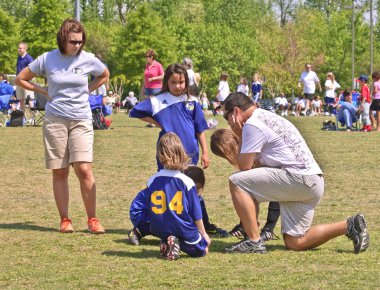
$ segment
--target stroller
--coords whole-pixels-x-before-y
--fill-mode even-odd
[[[106,119],[104,115],[102,110],[103,104],[103,96],[101,95],[89,95],[89,100],[90,106],[92,113],[92,117],[93,125],[94,129],[103,130],[109,129],[110,125],[110,120]]]

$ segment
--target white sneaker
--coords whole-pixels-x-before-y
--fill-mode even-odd
[[[284,116],[284,112],[281,112],[281,116]]]
[[[284,116],[288,116],[288,111],[285,111],[284,114]]]
[[[316,115],[317,114],[313,111],[308,115],[311,117]]]

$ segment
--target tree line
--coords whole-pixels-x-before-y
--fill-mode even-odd
[[[81,20],[88,34],[86,50],[101,55],[109,67],[113,80],[125,83],[125,92],[132,90],[139,93],[142,83],[145,64],[144,53],[150,47],[158,53],[157,58],[165,67],[174,62],[180,62],[185,57],[190,57],[193,61],[195,70],[201,74],[203,88],[210,97],[215,96],[220,73],[225,70],[230,76],[229,83],[233,91],[242,75],[250,80],[254,72],[260,73],[265,80],[264,87],[268,97],[273,96],[284,90],[285,94],[302,93],[297,87],[297,80],[306,63],[311,63],[323,83],[327,72],[332,71],[342,87],[351,87],[352,30],[354,26],[355,40],[355,75],[370,74],[370,29],[368,19],[368,1],[354,0],[356,5],[352,16],[352,0],[308,0],[303,2],[292,0],[135,0],[81,0]],[[56,48],[56,33],[63,19],[74,16],[74,0],[1,0],[0,5],[0,71],[11,74],[15,72],[18,42],[23,41],[29,43],[29,52],[34,58],[49,50]],[[374,25],[374,70],[379,70],[379,23]],[[374,6],[377,12],[378,0]]]

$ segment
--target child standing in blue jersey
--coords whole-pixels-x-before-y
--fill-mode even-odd
[[[157,148],[157,157],[163,168],[148,180],[147,187],[138,194],[132,205],[139,208],[139,212],[135,211],[134,217],[131,210],[131,219],[136,222],[140,219],[145,219],[150,221],[150,232],[161,239],[160,247],[161,257],[170,260],[179,259],[180,249],[192,257],[202,257],[208,253],[208,248],[211,242],[205,230],[202,219],[202,211],[200,206],[199,199],[195,184],[192,179],[180,172],[188,167],[190,159],[186,154],[180,140],[176,134],[172,133],[166,133],[160,138]]]
[[[201,164],[205,170],[209,165],[209,157],[205,134],[205,130],[207,130],[208,126],[204,116],[202,108],[197,99],[189,94],[189,82],[186,68],[179,64],[172,64],[165,70],[162,89],[161,93],[138,104],[130,111],[130,117],[139,118],[144,121],[155,124],[162,129],[159,135],[158,142],[163,135],[168,132],[174,132],[180,139],[183,145],[187,155],[191,158],[191,164],[197,165],[199,158],[199,144],[202,150],[201,159]],[[207,232],[222,236],[226,234],[227,232],[210,223],[208,220],[204,220]],[[207,211],[203,200],[201,200],[203,215],[207,217]],[[157,164],[159,170],[163,168],[161,163],[157,158]]]
[[[209,129],[203,113],[202,108],[195,97],[189,94],[189,82],[186,69],[181,64],[171,64],[165,71],[162,90],[160,94],[150,98],[140,103],[131,110],[130,117],[139,118],[144,121],[154,124],[161,128],[158,140],[167,132],[173,132],[177,134],[181,141],[187,154],[192,160],[192,164],[197,164],[199,157],[199,144],[202,150],[201,161],[203,168],[209,167],[209,158],[206,140],[204,131]],[[162,165],[157,159],[158,169],[163,169]]]

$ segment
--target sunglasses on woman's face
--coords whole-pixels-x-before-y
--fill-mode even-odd
[[[75,46],[76,45],[82,45],[83,44],[83,40],[78,41],[70,40],[69,39],[68,43]]]

